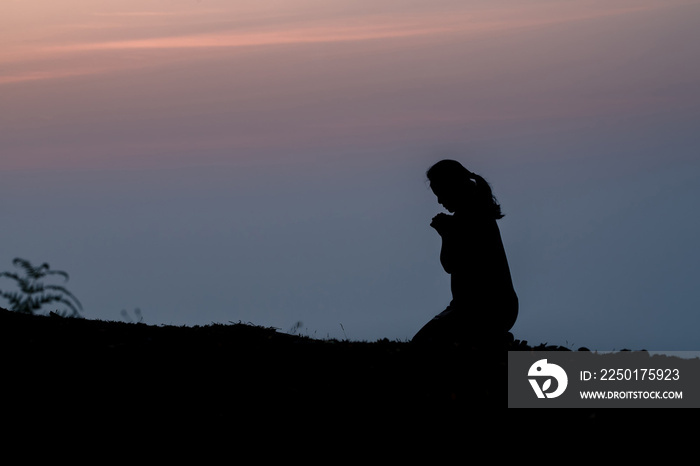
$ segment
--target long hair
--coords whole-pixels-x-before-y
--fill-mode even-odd
[[[475,204],[479,212],[496,220],[500,219],[504,217],[501,207],[493,193],[489,184],[484,178],[468,170],[460,163],[454,160],[445,159],[438,162],[431,166],[426,173],[428,180],[432,183],[438,183],[444,186],[448,186],[452,189],[466,189],[469,196],[475,200]]]

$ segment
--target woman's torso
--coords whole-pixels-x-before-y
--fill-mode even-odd
[[[488,308],[493,307],[510,309],[514,307],[517,312],[517,296],[515,292],[505,251],[498,226],[495,219],[478,220],[467,218],[459,218],[455,215],[457,220],[456,227],[458,231],[453,239],[454,245],[455,262],[451,272],[451,286],[453,298],[452,305],[461,308]]]

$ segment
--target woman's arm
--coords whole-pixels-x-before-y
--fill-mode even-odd
[[[452,274],[462,266],[465,260],[464,255],[464,246],[463,242],[465,238],[462,238],[458,226],[458,221],[452,216],[442,213],[435,216],[430,224],[440,235],[442,239],[442,246],[440,256],[441,263],[444,269],[448,274]]]

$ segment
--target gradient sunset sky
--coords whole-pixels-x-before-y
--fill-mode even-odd
[[[450,302],[449,278],[439,264],[440,239],[428,223],[441,210],[424,177],[428,166],[443,158],[454,158],[489,181],[507,216],[499,222],[520,303],[520,317],[512,331],[516,339],[594,349],[700,350],[700,53],[700,0],[270,0],[4,0],[0,5],[0,270],[13,270],[12,258],[20,257],[70,273],[68,288],[83,302],[85,318],[122,320],[121,311],[139,308],[148,324],[201,325],[243,321],[288,331],[301,322],[298,332],[317,338],[407,339]]]

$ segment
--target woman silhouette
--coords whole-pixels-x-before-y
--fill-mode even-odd
[[[445,271],[451,275],[452,300],[447,309],[428,322],[411,340],[417,343],[500,343],[515,323],[518,313],[518,299],[514,289],[504,248],[496,220],[503,217],[501,209],[488,184],[482,177],[471,172],[455,160],[442,160],[431,167],[426,174],[439,204],[454,215],[440,213],[433,218],[431,225],[442,238],[440,261]]]

